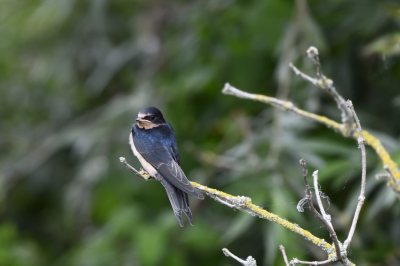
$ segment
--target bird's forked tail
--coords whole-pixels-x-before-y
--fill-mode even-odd
[[[188,195],[174,186],[169,182],[163,178],[162,178],[157,179],[161,182],[164,187],[166,191],[171,204],[175,215],[178,221],[181,227],[185,226],[183,224],[182,217],[181,213],[184,212],[188,219],[190,224],[193,226],[194,224],[191,212],[189,205],[189,202]]]

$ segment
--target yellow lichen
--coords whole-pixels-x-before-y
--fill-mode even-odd
[[[140,174],[146,178],[146,180],[150,179],[151,177],[151,176],[143,172],[145,171],[142,170],[138,172],[140,173]]]
[[[398,166],[391,158],[389,154],[382,145],[380,141],[368,132],[364,130],[363,131],[363,136],[365,140],[366,143],[372,147],[380,158],[384,166],[388,167],[393,175],[394,179],[389,179],[389,185],[395,190],[399,192],[400,192],[400,186],[397,184],[400,183],[400,173],[398,167]],[[355,132],[353,136],[354,138],[358,138],[359,136],[359,131]]]
[[[324,80],[321,79],[317,81],[318,86],[323,89],[325,89],[325,83],[326,83],[329,87],[330,86],[334,83],[333,82],[331,79],[325,79],[325,81],[324,83]]]
[[[332,248],[332,246],[324,240],[316,237],[309,232],[290,222],[286,220],[281,218],[277,215],[269,212],[252,203],[247,197],[244,202],[245,207],[250,210],[262,217],[268,220],[283,226],[284,227],[303,236],[310,241],[326,250],[326,251]],[[239,198],[218,190],[209,188],[205,186],[199,184],[195,182],[191,182],[192,185],[198,189],[203,191],[208,192],[219,197],[230,199],[239,200]]]

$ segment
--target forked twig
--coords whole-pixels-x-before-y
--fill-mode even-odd
[[[320,220],[328,231],[333,242],[334,242],[336,254],[336,259],[334,260],[338,260],[341,261],[342,258],[341,253],[340,244],[337,237],[336,233],[333,228],[330,225],[321,215],[315,208],[313,204],[312,198],[312,194],[309,183],[308,184],[307,176],[306,161],[303,159],[300,160],[300,165],[302,166],[303,170],[303,177],[306,188],[306,197],[311,211],[314,215],[314,216]]]
[[[225,256],[230,257],[231,257],[240,263],[245,266],[256,266],[256,260],[250,256],[248,256],[246,260],[244,260],[238,257],[229,251],[228,249],[224,248],[222,250]]]

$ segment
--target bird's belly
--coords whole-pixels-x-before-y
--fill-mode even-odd
[[[150,176],[155,177],[157,176],[158,171],[150,164],[146,161],[140,153],[136,150],[133,140],[132,133],[131,133],[129,137],[129,143],[133,152],[133,153],[138,159],[145,171],[146,170]]]

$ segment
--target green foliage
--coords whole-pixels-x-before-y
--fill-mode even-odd
[[[0,259],[1,265],[17,266],[32,265],[40,265],[40,259],[41,253],[37,246],[34,242],[27,239],[18,235],[15,225],[8,223],[3,223],[0,228]]]
[[[333,80],[340,94],[352,100],[364,128],[371,129],[398,162],[400,158],[398,111],[399,107],[400,62],[398,50],[399,6],[396,1],[353,0],[347,1],[282,1],[276,0],[254,1],[121,1],[89,0],[75,1],[15,0],[0,2],[0,172],[1,184],[0,265],[84,265],[237,265],[220,251],[224,246],[240,257],[254,256],[259,265],[284,265],[278,246],[284,243],[288,256],[306,260],[324,259],[323,251],[316,251],[300,237],[269,222],[238,212],[207,198],[203,202],[190,198],[195,224],[192,228],[185,219],[185,228],[179,227],[162,186],[156,181],[143,182],[127,171],[118,159],[121,155],[136,167],[141,167],[127,145],[129,130],[139,110],[148,106],[158,106],[175,129],[182,160],[182,168],[190,179],[231,194],[250,196],[255,203],[330,241],[328,233],[308,211],[297,213],[296,204],[305,195],[299,159],[305,158],[310,172],[319,169],[321,189],[330,197],[331,206],[328,211],[332,216],[340,239],[345,240],[359,192],[361,157],[356,142],[314,123],[265,105],[220,94],[225,82],[248,92],[287,98],[301,108],[339,120],[340,114],[331,98],[322,91],[304,82],[287,68],[289,60],[309,75],[315,75],[314,67],[304,52],[311,45],[319,47],[324,73]],[[353,262],[363,265],[397,265],[400,260],[398,250],[400,235],[398,228],[400,213],[398,200],[382,181],[375,181],[374,174],[384,172],[378,158],[370,148],[367,152],[368,162],[367,198],[351,249]]]

